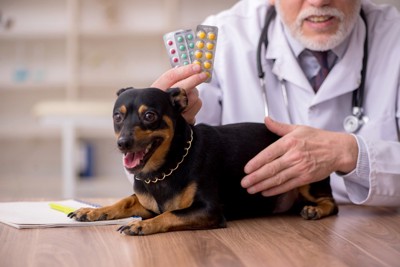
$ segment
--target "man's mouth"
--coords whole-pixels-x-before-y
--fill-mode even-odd
[[[306,19],[306,20],[314,23],[321,23],[326,22],[334,18],[331,16],[311,16]]]

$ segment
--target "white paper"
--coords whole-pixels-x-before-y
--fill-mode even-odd
[[[24,202],[0,202],[0,222],[1,222],[19,229],[26,228],[36,228],[59,227],[82,226],[105,225],[123,225],[133,220],[140,220],[140,217],[134,217],[116,220],[110,220],[90,222],[80,222],[70,218],[63,212],[50,208],[49,203],[55,203],[77,209],[83,207],[94,207],[90,205],[76,200],[69,199],[71,200],[57,201]]]

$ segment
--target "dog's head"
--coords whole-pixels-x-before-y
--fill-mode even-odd
[[[113,114],[114,129],[116,136],[119,150],[124,154],[124,166],[129,172],[134,174],[141,173],[149,173],[157,170],[161,167],[170,148],[171,142],[174,136],[176,120],[187,105],[187,98],[184,89],[172,88],[166,91],[155,88],[136,89],[132,88],[118,90],[118,97],[114,105]]]

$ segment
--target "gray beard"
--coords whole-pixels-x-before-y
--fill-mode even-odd
[[[285,19],[282,13],[280,6],[280,0],[277,0],[276,3],[277,12],[282,19],[284,26],[292,36],[306,48],[311,50],[318,51],[326,51],[334,48],[340,44],[349,36],[355,25],[358,18],[358,15],[361,8],[361,2],[357,3],[357,5],[350,17],[345,18],[345,15],[340,11],[335,8],[326,7],[320,8],[315,8],[311,7],[301,12],[295,22],[296,23],[288,24]],[[339,27],[336,33],[332,35],[326,39],[319,41],[305,36],[301,28],[304,19],[311,15],[327,15],[337,17],[339,20]]]

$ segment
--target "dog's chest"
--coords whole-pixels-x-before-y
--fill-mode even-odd
[[[180,190],[175,190],[170,188],[164,191],[160,191],[158,187],[157,190],[137,190],[136,194],[142,206],[147,209],[155,213],[159,214],[164,212],[187,208],[191,206],[194,200],[197,190],[197,186],[195,182],[193,182]],[[149,186],[154,186],[153,184]]]

